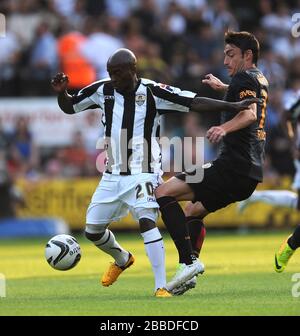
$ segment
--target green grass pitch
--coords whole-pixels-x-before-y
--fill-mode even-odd
[[[213,234],[208,231],[202,255],[202,259],[206,266],[205,274],[198,277],[197,287],[182,296],[163,299],[153,297],[153,279],[148,260],[145,255],[143,243],[138,233],[116,234],[121,244],[135,254],[136,264],[123,273],[115,284],[107,288],[102,287],[99,282],[99,278],[108,265],[110,258],[99,251],[86,240],[79,237],[83,254],[80,263],[72,270],[64,272],[53,270],[44,260],[44,249],[47,239],[0,240],[0,272],[6,276],[6,298],[0,298],[0,315],[87,315],[110,316],[169,316],[232,315],[300,315],[300,297],[292,297],[292,275],[300,271],[300,255],[297,251],[284,273],[278,274],[273,271],[274,252],[279,247],[288,232],[272,233],[254,233],[246,235],[239,235],[235,233]],[[164,235],[167,255],[166,259],[168,280],[172,277],[177,262],[176,251],[168,235]]]

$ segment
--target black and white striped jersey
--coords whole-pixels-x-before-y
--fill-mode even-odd
[[[107,148],[107,172],[119,175],[139,174],[143,172],[156,173],[161,173],[161,153],[159,143],[159,137],[160,117],[162,114],[175,112],[188,112],[196,93],[188,91],[183,91],[178,88],[154,82],[154,81],[142,78],[139,81],[135,91],[123,95],[114,89],[110,79],[105,79],[94,83],[82,89],[78,94],[73,96],[73,108],[76,113],[93,108],[100,108],[103,112],[102,120],[105,127],[105,140]]]

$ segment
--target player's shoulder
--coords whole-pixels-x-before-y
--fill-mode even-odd
[[[232,81],[233,84],[257,86],[265,86],[267,87],[269,85],[267,80],[261,71],[257,68],[252,68],[243,71],[239,71],[238,73],[233,76]]]
[[[246,71],[240,71],[235,74],[232,78],[231,83],[234,84],[238,84],[250,82],[256,82],[255,78],[252,73],[249,72],[249,70],[244,70]]]
[[[141,78],[141,84],[147,87],[149,87],[154,95],[158,93],[164,94],[164,93],[168,94],[172,93],[171,94],[177,93],[178,89],[170,85],[154,81],[149,79]]]
[[[160,83],[158,83],[153,80],[145,78],[141,78],[141,84],[145,86],[156,86]]]
[[[93,94],[94,93],[101,90],[103,88],[104,84],[112,82],[110,78],[106,78],[104,79],[103,79],[93,82],[87,86],[82,89],[81,89],[79,93]]]
[[[257,68],[253,68],[245,71],[247,74],[249,76],[258,82],[260,85],[268,87],[269,85],[268,81],[261,71]]]

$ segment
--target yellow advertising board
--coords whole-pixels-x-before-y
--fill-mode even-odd
[[[58,217],[64,219],[69,226],[73,229],[79,229],[84,227],[85,223],[85,219],[86,209],[90,201],[92,195],[99,181],[96,179],[64,179],[60,180],[43,180],[34,182],[25,180],[18,181],[18,186],[23,192],[25,196],[26,207],[23,209],[19,209],[18,214],[21,217]]]
[[[18,213],[20,217],[59,217],[65,220],[71,229],[83,229],[85,225],[85,220],[86,210],[92,195],[100,179],[96,178],[60,180],[46,180],[34,182],[30,181],[18,181],[18,185],[24,193],[26,201],[26,208],[20,209]],[[249,206],[242,215],[237,212],[237,205],[233,204],[210,215],[204,220],[207,227],[220,227],[224,228],[229,227],[281,227],[295,225],[300,223],[300,216],[298,212],[294,210],[275,207],[261,203],[257,203]],[[290,178],[284,178],[279,181],[269,180],[263,184],[259,185],[259,189],[290,189]],[[117,223],[113,223],[112,228],[118,229],[135,228],[139,228],[130,215],[129,215]],[[157,225],[164,227],[160,218]]]

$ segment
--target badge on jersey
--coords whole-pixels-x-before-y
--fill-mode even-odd
[[[257,78],[257,79],[261,85],[268,86],[269,84],[267,79],[262,75],[258,75]]]
[[[164,84],[160,84],[162,83],[159,84],[160,88],[164,89],[172,93],[173,92],[173,88],[171,86]]]
[[[107,100],[113,100],[116,98],[112,95],[105,95],[104,98],[105,102]]]
[[[143,93],[137,93],[136,96],[135,100],[137,105],[141,106],[145,103],[146,99],[146,95]]]

